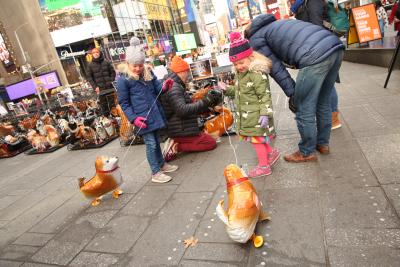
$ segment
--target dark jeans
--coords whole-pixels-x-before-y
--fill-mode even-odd
[[[334,85],[330,98],[331,112],[337,112],[338,110],[338,97],[337,92],[335,87]]]
[[[160,139],[158,131],[154,131],[143,135],[143,137],[146,147],[146,156],[152,172],[152,174],[155,174],[159,172],[164,164],[164,160],[161,149],[160,144]]]
[[[332,121],[330,97],[340,68],[343,57],[343,50],[336,51],[323,61],[317,64],[300,69],[296,82],[294,100],[297,107],[296,118],[297,125],[301,138],[299,145],[299,149],[302,154],[307,156],[315,152],[317,144],[322,145],[328,145],[330,137]]]

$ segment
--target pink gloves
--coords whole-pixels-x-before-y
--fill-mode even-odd
[[[174,81],[171,79],[167,79],[163,84],[162,88],[162,92],[166,92],[172,88]]]
[[[143,129],[147,128],[147,126],[144,122],[146,121],[146,118],[142,117],[138,117],[134,120],[133,124],[137,127]]]

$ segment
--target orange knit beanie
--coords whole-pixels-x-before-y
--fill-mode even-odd
[[[175,56],[172,60],[171,62],[170,69],[175,73],[183,72],[185,71],[189,71],[189,64],[180,57],[179,56]]]

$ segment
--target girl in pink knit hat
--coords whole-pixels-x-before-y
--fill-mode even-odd
[[[253,145],[258,157],[258,164],[254,169],[250,170],[249,175],[252,178],[271,174],[271,166],[279,159],[280,155],[279,151],[271,147],[271,142],[275,134],[273,118],[272,100],[268,77],[268,74],[272,66],[271,60],[252,50],[248,40],[242,37],[240,33],[233,31],[230,35],[231,45],[230,43],[229,57],[237,72],[234,86],[227,86],[223,83],[219,83],[219,87],[226,90],[225,94],[234,98],[236,109],[236,120],[238,133],[241,139],[249,142]]]

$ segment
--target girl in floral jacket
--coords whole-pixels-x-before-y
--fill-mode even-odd
[[[258,157],[258,166],[250,171],[249,176],[253,178],[259,176],[271,174],[271,165],[278,160],[280,155],[278,150],[272,149],[270,144],[275,133],[273,118],[272,101],[268,78],[269,71],[272,66],[271,60],[258,53],[253,51],[249,44],[248,40],[241,37],[240,33],[232,32],[230,36],[231,43],[229,53],[230,60],[235,66],[237,73],[235,85],[227,87],[224,83],[219,83],[220,88],[226,89],[225,95],[234,96],[236,109],[236,121],[238,132],[240,138],[249,142],[253,145]]]

